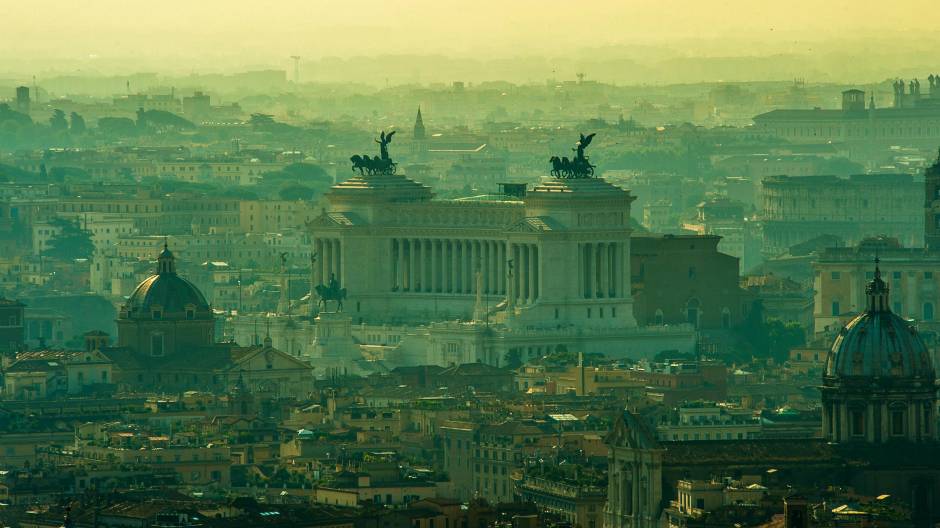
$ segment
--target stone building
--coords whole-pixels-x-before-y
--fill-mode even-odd
[[[846,144],[854,157],[870,155],[875,148],[901,144],[933,148],[940,140],[940,87],[931,75],[930,92],[922,93],[917,80],[909,82],[909,91],[905,92],[905,83],[901,82],[900,92],[895,82],[894,105],[877,109],[873,98],[867,99],[864,91],[854,89],[843,91],[841,109],[778,109],[754,117],[755,128],[759,131],[795,143],[833,143]]]
[[[932,338],[940,329],[937,312],[940,302],[940,276],[937,272],[937,266],[940,261],[940,222],[938,218],[940,204],[940,158],[934,164],[926,169],[920,198],[903,203],[888,203],[885,207],[879,206],[879,212],[885,208],[905,208],[911,203],[924,202],[922,224],[925,230],[925,246],[905,244],[907,238],[890,236],[889,230],[873,230],[875,234],[882,235],[865,238],[852,247],[825,248],[814,262],[814,309],[815,333],[833,331],[864,309],[866,283],[874,277],[869,263],[877,256],[881,261],[883,278],[894,292],[891,302],[891,310],[899,316],[917,321],[918,326],[925,338]]]
[[[659,527],[667,509],[680,503],[676,491],[680,480],[708,480],[714,478],[759,478],[766,487],[817,490],[832,487],[851,487],[861,496],[890,495],[906,503],[911,512],[910,526],[932,527],[940,518],[940,444],[937,440],[935,368],[916,329],[891,312],[887,286],[877,267],[868,288],[867,310],[844,328],[831,346],[823,379],[823,439],[688,441],[660,442],[652,432],[650,424],[628,411],[619,418],[606,440],[610,447],[608,499],[604,525],[609,528]]]
[[[917,332],[909,323],[891,311],[888,285],[882,278],[880,268],[876,265],[873,278],[866,288],[867,308],[845,326],[836,338],[828,358],[823,383],[823,435],[831,441],[840,443],[851,442],[884,443],[894,440],[932,442],[937,440],[936,391],[934,367],[926,345]]]
[[[765,255],[774,256],[786,253],[790,247],[823,235],[834,235],[853,245],[867,237],[885,235],[896,238],[908,246],[921,245],[923,238],[923,219],[920,212],[910,206],[923,200],[923,184],[906,174],[861,174],[843,178],[832,176],[815,176],[799,177],[775,176],[763,180],[763,251]]]
[[[175,257],[166,246],[158,257],[156,273],[142,281],[120,309],[117,324],[117,346],[102,348],[101,352],[114,362],[115,382],[120,390],[156,390],[173,391],[207,389],[224,392],[240,380],[254,389],[276,396],[306,397],[313,385],[313,369],[309,364],[273,348],[270,338],[245,348],[233,342],[215,342],[215,314],[197,287],[177,274]]]
[[[688,323],[699,329],[731,329],[745,319],[753,296],[739,286],[739,258],[718,251],[720,237],[713,235],[699,236],[689,235],[640,235],[632,239],[631,267],[635,317],[639,325],[674,325]]]
[[[316,259],[311,284],[323,284],[334,277],[348,290],[345,311],[355,325],[404,325],[410,328],[398,348],[402,364],[455,364],[479,361],[498,366],[508,351],[519,350],[523,358],[563,348],[618,355],[630,346],[635,354],[650,355],[665,349],[689,349],[693,339],[690,327],[637,328],[631,290],[631,193],[599,178],[547,179],[530,190],[450,200],[435,199],[430,188],[401,175],[358,175],[333,187],[327,197],[330,207],[308,225]]]

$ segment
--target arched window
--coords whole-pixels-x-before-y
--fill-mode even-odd
[[[854,408],[849,410],[850,418],[850,431],[852,436],[863,436],[865,433],[865,412],[863,408]]]
[[[729,308],[725,307],[722,308],[721,317],[722,328],[726,329],[730,329],[732,325],[732,318],[731,313]]]
[[[664,325],[664,315],[662,310],[661,309],[657,309],[654,316],[654,324],[660,326]]]
[[[890,406],[890,432],[892,436],[904,436],[906,433],[906,406],[902,403],[897,403]]]
[[[692,298],[688,301],[686,307],[686,311],[687,321],[695,327],[698,328],[700,319],[700,300]]]
[[[934,308],[933,303],[929,302],[925,302],[923,306],[923,321],[932,321],[934,318]]]

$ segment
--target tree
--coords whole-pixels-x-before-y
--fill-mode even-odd
[[[276,123],[275,122],[273,116],[269,114],[256,113],[252,113],[249,120],[249,125],[256,129],[268,127]]]
[[[51,126],[53,130],[68,130],[68,122],[65,115],[64,111],[59,109],[55,109],[52,115],[49,120]]]
[[[805,345],[805,331],[798,323],[786,322],[772,318],[765,320],[763,304],[757,299],[753,304],[748,316],[738,329],[740,334],[752,348],[752,354],[759,358],[771,358],[777,362],[783,362],[788,358],[790,349]]]
[[[100,132],[106,135],[118,137],[134,136],[137,132],[136,125],[132,119],[123,117],[103,117],[98,120],[98,128]]]
[[[43,253],[48,257],[60,260],[86,259],[92,257],[94,246],[89,232],[82,230],[78,224],[79,223],[60,218],[49,221],[52,226],[60,229],[59,233],[49,241],[49,248]]]
[[[22,125],[28,125],[32,124],[32,120],[28,115],[12,110],[7,103],[0,103],[0,123],[10,121]]]
[[[279,199],[292,201],[301,200],[310,200],[318,193],[312,188],[304,185],[296,184],[289,184],[282,187],[278,192]]]
[[[77,113],[73,111],[70,115],[70,129],[72,133],[77,134],[83,134],[86,130],[86,125],[85,121],[83,117]]]
[[[522,365],[521,354],[519,348],[514,348],[507,351],[504,357],[505,367],[510,369],[514,369],[518,368]]]

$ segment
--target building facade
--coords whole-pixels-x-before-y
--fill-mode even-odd
[[[909,205],[923,202],[924,185],[909,174],[864,174],[843,178],[832,176],[817,176],[799,177],[775,176],[763,180],[763,253],[772,256],[786,253],[790,247],[824,235],[836,236],[849,245],[857,244],[866,237],[885,235],[896,238],[908,247],[921,245],[923,240],[923,214]]]

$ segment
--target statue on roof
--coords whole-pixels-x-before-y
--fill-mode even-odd
[[[585,150],[590,144],[596,134],[592,133],[586,136],[582,133],[579,140],[572,149],[576,154],[575,159],[570,159],[566,156],[564,157],[552,156],[549,161],[552,163],[551,175],[557,178],[570,179],[590,178],[594,176],[594,172],[595,166],[590,163],[588,158],[585,154]]]
[[[388,146],[391,142],[393,137],[396,132],[392,131],[386,134],[383,130],[378,138],[374,141],[380,145],[380,156],[371,157],[367,154],[363,155],[353,155],[350,159],[353,171],[359,171],[361,175],[375,175],[379,174],[388,175],[395,174],[398,165],[391,158],[388,151]]]

